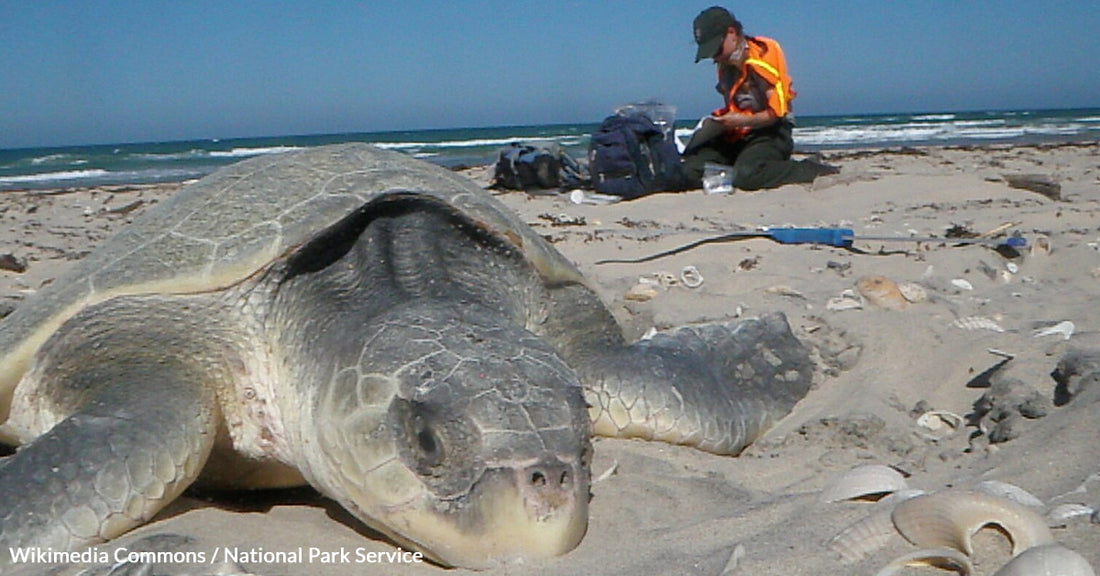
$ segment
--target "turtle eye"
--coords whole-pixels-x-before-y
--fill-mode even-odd
[[[421,457],[420,462],[423,467],[432,468],[441,464],[445,456],[442,442],[438,435],[427,425],[423,425],[415,436]]]

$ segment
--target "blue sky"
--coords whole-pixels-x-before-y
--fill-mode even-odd
[[[0,16],[0,148],[122,142],[548,123],[597,122],[620,104],[656,96],[678,106],[680,118],[695,118],[718,106],[712,63],[693,64],[692,18],[711,3],[674,0],[636,0],[631,2],[507,1],[294,2],[13,0],[4,4]],[[776,38],[784,47],[798,97],[794,109],[801,115],[1100,106],[1100,11],[1096,0],[1057,1],[974,0],[903,2],[886,0],[812,1],[726,3],[750,33]]]

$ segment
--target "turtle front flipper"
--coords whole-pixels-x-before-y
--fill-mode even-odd
[[[624,347],[612,348],[588,358],[577,370],[585,387],[594,434],[613,437],[635,437],[693,446],[712,453],[736,455],[791,410],[794,404],[805,395],[811,385],[812,367],[808,350],[791,332],[785,318],[780,313],[735,323],[685,327]]]
[[[20,450],[0,468],[0,567],[20,562],[13,554],[40,549],[77,550],[108,540],[141,524],[180,494],[196,478],[212,448],[216,430],[210,410],[213,393],[203,390],[190,372],[170,363],[153,365],[105,363],[73,375],[73,379],[92,379],[110,383],[89,394],[76,411]]]

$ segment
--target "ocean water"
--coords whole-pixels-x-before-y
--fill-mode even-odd
[[[454,129],[186,141],[0,150],[0,190],[173,182],[199,178],[221,167],[249,157],[341,142],[367,142],[450,167],[492,163],[499,149],[513,142],[559,145],[576,160],[585,159],[590,134],[599,124],[581,124]],[[1090,142],[1100,140],[1100,108],[1089,109],[799,117],[795,131],[796,149],[808,152],[816,150],[941,145],[1029,144],[1052,142]],[[676,125],[676,135],[685,141],[697,119],[680,119]]]

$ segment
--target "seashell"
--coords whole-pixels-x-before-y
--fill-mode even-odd
[[[1069,321],[1064,321],[1054,325],[1040,329],[1033,330],[1032,337],[1041,337],[1053,335],[1061,335],[1064,341],[1070,339],[1075,330],[1075,326],[1073,322]]]
[[[902,295],[908,302],[913,303],[925,302],[928,298],[928,294],[924,288],[918,284],[910,282],[906,282],[898,285],[898,289]]]
[[[972,535],[982,528],[991,524],[999,526],[1009,537],[1012,543],[1014,555],[1031,547],[1053,542],[1053,537],[1044,519],[1035,512],[1010,500],[978,491],[951,489],[904,501],[895,508],[892,517],[895,526],[907,540],[922,548],[939,547],[950,547],[970,555],[973,551],[971,539]]]
[[[904,297],[896,283],[888,278],[881,276],[867,276],[858,280],[856,284],[857,291],[867,301],[877,306],[888,309],[898,310],[908,307],[908,300]]]
[[[640,282],[633,286],[624,294],[623,298],[630,301],[643,302],[653,299],[659,294],[658,288],[652,284],[647,282]]]
[[[591,483],[594,484],[602,482],[606,480],[617,473],[619,464],[617,460],[612,462],[608,469],[593,479]]]
[[[679,283],[679,279],[674,274],[664,271],[660,271],[653,274],[659,284],[663,287],[668,288],[675,286]]]
[[[806,298],[804,294],[787,285],[777,285],[765,289],[766,293],[789,297],[802,299]]]
[[[1021,505],[1033,508],[1045,508],[1044,502],[1027,491],[1019,487],[1009,483],[993,480],[979,482],[975,487],[976,489],[990,495],[1009,499]]]
[[[848,298],[841,296],[830,298],[826,303],[826,309],[834,311],[839,311],[862,308],[862,302],[851,298]]]
[[[843,500],[868,499],[876,500],[883,495],[907,489],[908,485],[903,475],[893,468],[883,465],[863,465],[851,469],[844,473],[821,493],[820,498],[821,502],[835,502]]]
[[[946,439],[953,436],[964,427],[965,423],[963,417],[952,412],[937,410],[934,410],[923,413],[918,417],[916,422],[918,426],[931,433],[925,435],[934,440]]]
[[[1037,235],[1030,244],[1029,249],[1029,254],[1032,256],[1044,256],[1049,255],[1052,251],[1052,244],[1050,238],[1044,235]]]
[[[1019,271],[1019,266],[1013,262],[1006,262],[1006,270],[1011,274],[1017,274]]]
[[[901,490],[884,498],[877,503],[875,511],[849,526],[830,541],[829,547],[840,555],[845,563],[855,563],[869,556],[887,545],[894,539],[902,540],[893,522],[891,516],[896,503],[924,494],[921,490]]]
[[[1066,526],[1068,521],[1079,516],[1088,516],[1094,513],[1094,509],[1088,506],[1080,504],[1062,504],[1054,507],[1046,514],[1049,526],[1054,527],[1059,527]]]
[[[1031,548],[1021,553],[996,572],[993,576],[1096,576],[1088,561],[1076,552],[1057,544],[1049,544]]]
[[[687,288],[697,288],[703,284],[704,280],[698,269],[694,266],[688,265],[683,268],[680,275],[680,280]]]
[[[960,552],[951,548],[935,548],[919,550],[899,557],[877,572],[875,576],[891,576],[907,566],[922,565],[928,565],[954,571],[963,576],[968,576],[974,572],[973,566],[968,557]]]
[[[951,284],[957,288],[966,291],[971,291],[974,289],[972,284],[968,281],[964,279],[951,279]]]
[[[973,331],[976,330],[986,330],[996,332],[1005,332],[1004,328],[994,321],[985,317],[970,316],[972,317],[965,317],[954,320],[951,325],[961,329]]]

